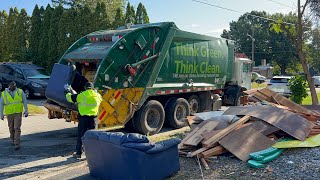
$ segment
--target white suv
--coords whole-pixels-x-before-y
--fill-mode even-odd
[[[289,88],[289,80],[293,77],[291,76],[274,76],[267,85],[267,87],[271,90],[280,94],[286,97],[290,97],[291,93],[290,89]]]

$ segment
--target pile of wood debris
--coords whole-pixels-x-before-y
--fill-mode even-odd
[[[280,138],[287,136],[303,141],[308,137],[320,134],[320,113],[311,109],[317,109],[314,106],[306,107],[301,106],[286,98],[266,88],[259,90],[253,90],[247,91],[249,101],[248,106],[229,107],[225,112],[211,112],[199,113],[194,116],[189,116],[188,120],[191,130],[184,138],[178,146],[180,155],[187,157],[196,157],[201,159],[205,169],[209,169],[207,162],[211,159],[228,151],[243,161],[248,161],[250,153],[260,151],[271,146]]]

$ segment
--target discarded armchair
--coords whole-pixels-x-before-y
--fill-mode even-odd
[[[137,179],[141,180],[146,179],[162,179],[170,176],[176,173],[180,168],[177,145],[180,143],[180,139],[172,139],[163,141],[156,143],[151,143],[146,136],[131,133],[129,134],[105,132],[92,130],[86,132],[84,136],[82,137],[84,145],[86,157],[88,162],[89,169],[92,176],[103,179]]]

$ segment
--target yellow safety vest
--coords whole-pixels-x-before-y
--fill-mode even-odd
[[[2,95],[4,103],[4,114],[8,115],[16,113],[20,113],[23,112],[23,106],[22,97],[22,93],[23,93],[21,89],[17,89],[15,93],[14,98],[13,98],[7,90],[2,92]]]
[[[102,100],[101,96],[97,91],[93,90],[89,89],[91,90],[87,90],[77,95],[77,99],[76,100],[78,104],[78,110],[80,114],[80,115],[85,116],[83,115],[91,116],[95,116],[98,114],[99,106]],[[71,97],[71,93],[67,93],[66,97],[69,102],[72,102]]]

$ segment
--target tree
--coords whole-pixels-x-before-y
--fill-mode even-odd
[[[139,24],[144,24],[149,23],[149,19],[146,9],[142,3],[139,3],[138,8],[137,6],[136,17],[136,22],[134,23]]]
[[[30,56],[29,55],[28,51],[29,45],[29,23],[29,18],[25,9],[21,9],[20,13],[17,20],[16,29],[17,36],[16,39],[16,43],[15,49],[13,54],[16,55],[12,58],[19,62],[23,62],[28,61]]]
[[[7,45],[8,39],[6,35],[7,35],[7,27],[6,29],[8,15],[7,15],[6,11],[2,10],[4,11],[0,12],[0,40],[1,38],[0,45],[0,61],[5,60],[8,58],[8,52]]]
[[[41,33],[39,47],[38,51],[39,55],[39,58],[35,63],[47,69],[49,69],[47,62],[49,57],[49,50],[48,52],[49,46],[48,41],[49,37],[50,25],[52,14],[52,9],[50,5],[48,4],[45,10],[43,17],[43,22],[41,28]]]
[[[135,21],[135,14],[134,7],[130,5],[130,3],[129,1],[126,8],[125,23],[133,23],[131,24],[135,23],[136,19]]]
[[[18,37],[17,29],[16,24],[17,26],[17,21],[19,13],[18,9],[16,8],[10,8],[9,13],[6,24],[6,31],[7,41],[5,42],[7,46],[8,54],[9,56],[7,60],[15,60],[14,58],[15,54],[16,46],[18,46],[17,36]]]
[[[245,53],[248,57],[252,57],[252,41],[254,37],[254,56],[255,64],[259,66],[261,59],[266,59],[269,63],[273,62],[281,67],[281,74],[286,74],[286,69],[291,65],[297,63],[296,58],[296,54],[293,49],[293,44],[290,39],[283,33],[276,33],[270,30],[269,28],[271,21],[253,16],[252,15],[260,16],[267,18],[271,18],[274,16],[285,16],[282,14],[278,14],[270,15],[265,12],[260,12],[254,11],[250,13],[245,13],[244,15],[240,16],[238,20],[230,22],[230,31],[224,30],[221,37],[229,39],[235,40],[236,52]],[[290,17],[293,15],[287,15]],[[252,34],[254,34],[252,39]]]
[[[317,105],[318,103],[318,99],[315,88],[310,72],[309,73],[308,62],[306,56],[306,52],[304,48],[303,47],[305,43],[307,40],[307,35],[308,35],[307,31],[310,31],[311,27],[311,24],[303,16],[305,12],[308,7],[311,9],[311,13],[313,13],[313,15],[318,16],[320,11],[320,2],[317,0],[306,0],[304,4],[301,7],[301,0],[297,0],[297,22],[292,24],[288,24],[288,23],[281,19],[277,19],[279,20],[277,22],[273,24],[272,29],[276,31],[277,32],[285,32],[287,36],[291,38],[291,39],[294,44],[296,53],[297,53],[307,80],[311,95],[312,99],[312,103],[313,105]]]
[[[41,33],[41,16],[42,16],[39,8],[38,5],[36,5],[33,11],[32,15],[30,19],[31,30],[30,31],[30,48],[29,50],[31,55],[31,59],[33,63],[36,63],[39,58],[38,53],[39,44]],[[42,8],[43,10],[43,7]]]
[[[58,38],[57,29],[59,24],[60,18],[62,15],[64,10],[62,6],[60,5],[58,6],[52,10],[52,15],[50,19],[50,25],[48,37],[48,53],[47,68],[50,69],[52,68],[54,63],[56,63],[59,57],[58,48],[58,44],[59,40]]]
[[[116,12],[115,20],[113,22],[113,28],[117,28],[121,26],[125,25],[123,12],[122,8],[118,8]]]
[[[93,14],[94,22],[93,26],[93,31],[95,31],[103,29],[107,29],[111,27],[109,19],[106,11],[106,7],[105,4],[101,3],[97,3],[97,5],[94,13]]]

